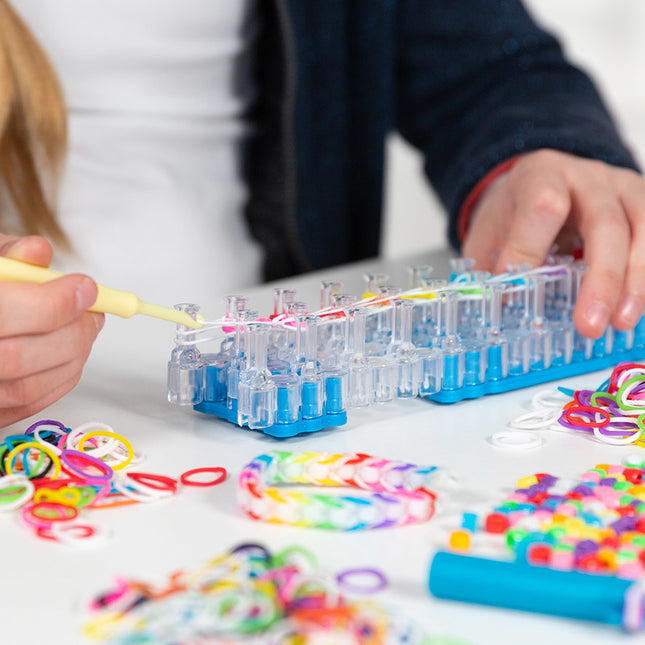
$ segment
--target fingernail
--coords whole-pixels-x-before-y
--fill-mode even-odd
[[[643,306],[641,301],[631,296],[627,296],[620,302],[618,309],[619,315],[629,327],[634,327],[637,323],[643,313]]]
[[[598,301],[594,301],[587,309],[584,314],[585,319],[589,325],[595,328],[599,331],[603,331],[606,327],[609,321],[610,313],[609,308],[602,302]]]
[[[95,320],[97,331],[97,333],[101,331],[103,328],[105,324],[105,315],[103,314],[95,314]]]
[[[75,294],[78,311],[85,311],[93,305],[96,299],[96,287],[92,280],[88,278],[83,278],[77,285]]]

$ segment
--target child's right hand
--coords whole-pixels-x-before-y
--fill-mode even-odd
[[[96,301],[97,287],[89,277],[81,275],[68,275],[44,284],[0,281],[0,428],[37,413],[69,392],[78,382],[94,341],[104,324],[104,315],[85,311]],[[18,238],[0,234],[0,255],[47,267],[51,261],[52,249],[48,241],[36,236]]]

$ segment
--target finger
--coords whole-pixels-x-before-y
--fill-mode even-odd
[[[505,185],[506,177],[504,176],[488,188],[480,198],[471,215],[467,234],[462,247],[462,256],[475,260],[475,269],[493,272],[499,251],[503,243],[505,230],[504,223],[509,220],[512,212],[512,203],[509,197],[509,193]]]
[[[552,168],[540,167],[520,175],[509,184],[514,204],[514,210],[509,229],[495,268],[496,272],[505,272],[510,264],[529,264],[534,267],[541,265],[558,233],[566,221],[571,211],[571,203],[568,186],[561,174]]]
[[[613,326],[620,330],[631,329],[637,324],[645,309],[645,181],[639,176],[624,192],[621,197],[623,206],[631,226],[631,241],[626,274],[622,291],[615,309],[610,321]]]
[[[82,373],[80,365],[76,371],[72,370],[72,374],[66,377],[63,371],[53,374],[52,385],[50,389],[44,392],[42,397],[27,404],[4,408],[0,407],[0,428],[21,420],[38,413],[64,396],[77,385]]]
[[[97,286],[88,276],[70,275],[42,284],[10,282],[0,282],[0,337],[49,332],[69,324],[94,304],[97,296]]]
[[[584,243],[584,257],[588,270],[582,282],[574,311],[574,323],[580,334],[590,338],[596,338],[603,334],[623,288],[630,245],[630,225],[622,205],[611,186],[601,187],[585,184],[578,187],[574,194],[574,204],[575,214]]]
[[[87,357],[102,325],[103,316],[87,312],[71,324],[47,334],[43,334],[0,338],[0,388],[6,385],[8,381],[27,377],[63,365],[81,357]]]
[[[44,238],[39,236],[30,236],[20,237],[8,236],[0,234],[0,256],[3,256],[41,266],[48,267],[51,262],[53,252],[51,244]]]

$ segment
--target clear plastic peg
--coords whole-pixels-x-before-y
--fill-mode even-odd
[[[546,279],[543,275],[533,275],[529,281],[530,289],[533,299],[530,316],[528,320],[531,339],[530,344],[530,368],[534,370],[546,369],[551,366],[553,351],[553,334],[545,315],[545,301]]]
[[[237,313],[247,308],[248,299],[246,296],[238,295],[229,295],[224,298],[225,302],[225,319],[235,318]]]
[[[370,404],[372,397],[372,383],[370,366],[365,355],[365,333],[367,312],[361,308],[353,308],[348,311],[348,343],[346,355],[346,363],[348,371],[348,407],[362,407]]]
[[[389,279],[389,275],[382,273],[363,273],[364,287],[364,292],[363,296],[364,298],[376,296],[379,292],[381,287],[386,284]]]
[[[450,290],[439,294],[442,307],[443,330],[441,341],[441,348],[444,358],[444,362],[442,378],[442,388],[448,390],[458,389],[462,387],[463,381],[465,362],[464,349],[457,333],[457,314],[459,294]]]
[[[451,281],[453,281],[456,277],[469,271],[474,267],[475,263],[475,259],[462,257],[460,258],[451,258],[449,261],[451,269]]]
[[[263,429],[274,425],[277,399],[276,386],[267,367],[267,351],[268,329],[263,323],[250,323],[247,328],[248,340],[248,352],[247,367],[240,372],[238,396],[238,422],[239,426],[246,425],[252,429]]]
[[[300,374],[301,384],[301,414],[303,419],[310,419],[322,416],[324,400],[324,383],[322,374],[319,366],[317,352],[317,335],[318,317],[313,315],[305,315],[298,318],[299,347],[302,353]]]
[[[343,282],[328,280],[323,280],[320,284],[320,292],[321,296],[320,303],[320,308],[325,309],[331,307],[333,303],[333,296],[339,293],[343,286]]]
[[[433,267],[429,265],[415,265],[408,267],[409,283],[409,289],[426,288],[428,281],[432,279]]]
[[[200,353],[195,344],[197,335],[195,330],[179,323],[177,327],[178,341],[176,347],[172,350],[167,369],[168,401],[180,405],[195,405],[203,401],[203,366]],[[174,309],[187,313],[195,320],[200,306],[191,303],[174,304]]]
[[[292,289],[284,288],[273,288],[274,302],[274,308],[273,315],[276,316],[288,313],[288,306],[295,301],[296,291]]]
[[[255,310],[245,310],[236,311],[236,322],[234,335],[233,350],[233,355],[229,364],[227,376],[227,405],[231,410],[237,403],[240,372],[247,367],[247,329],[246,324],[255,321],[259,313]]]
[[[488,283],[485,287],[485,294],[488,299],[488,324],[486,330],[486,340],[488,344],[488,356],[487,379],[492,380],[498,380],[507,377],[509,366],[509,345],[503,330],[503,300],[508,287],[502,283]]]
[[[410,398],[418,395],[421,372],[421,364],[416,349],[411,340],[412,332],[412,313],[414,309],[414,303],[408,300],[398,299],[394,301],[397,324],[396,343],[393,356],[396,362],[397,378],[397,397],[402,398]]]

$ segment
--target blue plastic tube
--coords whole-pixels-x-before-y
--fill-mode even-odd
[[[429,589],[434,596],[441,598],[605,623],[622,627],[625,594],[632,581],[604,575],[556,570],[524,563],[507,562],[468,556],[447,552],[438,552],[432,560],[429,577]]]

